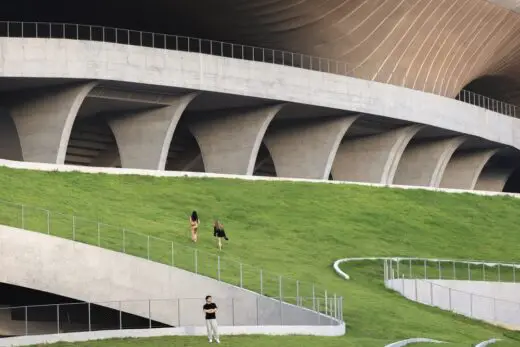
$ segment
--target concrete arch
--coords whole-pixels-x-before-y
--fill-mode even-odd
[[[475,187],[483,169],[493,155],[497,153],[498,149],[490,149],[492,150],[487,150],[469,153],[454,153],[445,170],[439,187],[442,188],[449,188],[471,190],[475,189]]]
[[[206,172],[250,175],[254,173],[258,152],[267,129],[271,121],[284,105],[278,105],[251,110],[246,110],[226,112],[219,111],[206,119],[193,122],[189,126],[200,147],[205,166]]]
[[[10,112],[19,135],[23,158],[26,161],[63,164],[73,124],[76,118],[78,111],[87,95],[96,84],[96,81],[73,86],[61,86],[34,91],[23,92],[13,96],[15,100],[10,106]]]
[[[0,113],[0,158],[5,159],[11,160],[22,161],[23,159],[22,151],[18,134],[15,124],[13,120],[9,115],[8,110],[2,110]]]
[[[479,177],[478,178],[474,188],[476,190],[482,191],[499,192],[503,192],[506,185],[509,179],[513,174],[516,168],[515,166],[505,167],[501,167],[499,168],[490,166],[488,167],[484,167]]]
[[[410,126],[371,136],[345,141],[339,147],[332,169],[332,174],[335,180],[376,183],[383,184],[391,184],[394,178],[401,157],[409,142],[423,127],[422,125],[413,125]]]
[[[410,144],[404,152],[399,163],[396,173],[393,184],[435,187],[439,187],[445,170],[454,152],[465,140],[465,136],[461,136],[452,138],[440,140],[427,141],[414,144]]]
[[[121,162],[122,167],[144,169],[161,170],[165,169],[167,157],[174,131],[181,116],[187,106],[198,94],[195,92],[175,98],[168,107],[167,106],[150,110],[117,116],[109,120],[109,125],[113,132],[120,152]]]
[[[264,141],[272,157],[278,177],[288,177],[318,179],[328,179],[340,144],[344,136],[348,129],[359,116],[350,116],[331,119],[325,119],[318,121],[314,120],[300,123],[295,125],[281,126],[268,131],[265,137]]]

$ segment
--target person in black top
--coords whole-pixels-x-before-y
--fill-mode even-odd
[[[210,343],[212,343],[214,337],[216,343],[220,343],[218,332],[218,326],[216,318],[216,314],[218,310],[218,308],[216,304],[212,302],[212,297],[208,295],[205,299],[206,303],[203,306],[203,310],[205,314],[206,323],[208,338]]]
[[[222,239],[228,240],[228,238],[225,232],[223,224],[218,221],[219,220],[215,220],[214,225],[214,237],[216,237],[217,238],[219,250],[222,250]]]

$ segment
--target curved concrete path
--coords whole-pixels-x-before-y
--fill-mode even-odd
[[[409,339],[395,342],[387,345],[384,347],[401,347],[406,346],[411,344],[422,343],[437,343],[435,344],[445,343],[445,342],[437,340],[435,340],[427,338],[413,338]]]
[[[485,341],[480,343],[475,346],[476,347],[485,347],[496,343],[497,342],[502,341],[499,339],[490,339],[492,340]]]

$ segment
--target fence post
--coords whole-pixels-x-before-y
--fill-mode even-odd
[[[501,282],[501,268],[499,263],[498,266],[498,281]]]
[[[24,206],[22,203],[21,208],[21,228],[24,229],[25,229],[25,225]],[[23,24],[22,27],[23,29]]]
[[[296,305],[299,306],[300,306],[299,289],[299,280],[297,280],[296,283]]]
[[[468,280],[471,280],[471,272],[470,268],[471,266],[469,262],[468,263]]]
[[[122,316],[122,303],[123,302],[119,301],[119,327],[121,331],[123,329]]]
[[[424,263],[424,278],[426,281],[427,277],[427,261],[425,258]]]
[[[439,279],[442,279],[442,271],[441,266],[441,262],[439,259],[438,263],[439,275]]]
[[[198,250],[196,248],[194,251],[194,255],[195,269],[195,273],[198,274],[198,259],[197,254]]]
[[[76,233],[76,219],[75,215],[71,216],[73,217],[73,223],[72,227],[73,231],[72,229],[73,233],[73,241],[77,240],[76,239],[75,235]]]
[[[260,294],[263,295],[263,271],[264,270],[260,269]]]
[[[122,243],[123,253],[126,253],[126,244],[125,246],[126,238],[126,230],[124,227],[122,230],[123,234]]]
[[[152,323],[151,310],[151,300],[148,300],[148,307],[149,313],[148,311],[149,325],[149,329],[153,328],[152,327]]]
[[[61,305],[57,304],[57,330],[57,334],[60,334],[60,317],[59,306]]]
[[[25,334],[27,337],[28,333],[28,308],[26,305],[24,309],[25,313]]]
[[[282,277],[280,274],[279,279],[279,298],[281,302],[283,297],[282,288]]]
[[[316,311],[316,301],[315,290],[315,286],[313,283],[312,288],[312,298],[313,306],[313,310]]]
[[[88,306],[88,328],[89,330],[87,331],[91,332],[92,331],[91,328],[91,304],[89,301]]]
[[[235,326],[235,314],[234,316],[235,310],[235,300],[236,299],[232,298],[232,326]]]
[[[51,211],[47,210],[47,234],[51,235],[50,234],[50,212]]]
[[[221,269],[220,260],[220,256],[218,256],[217,267],[217,277],[218,281],[221,281]]]
[[[485,265],[483,262],[482,266],[483,274],[483,280],[484,282],[486,278],[485,269]]]
[[[457,279],[456,274],[456,265],[454,260],[453,263],[453,275],[455,280]]]
[[[175,263],[174,260],[174,244],[172,240],[171,242],[171,259],[172,265],[173,267]]]
[[[337,309],[338,311],[337,298],[336,293],[334,293],[334,317],[337,318]]]
[[[513,283],[516,283],[516,265],[514,265],[513,268]]]
[[[400,272],[400,260],[398,259],[396,260],[396,264],[397,274],[398,278],[401,277]]]
[[[328,303],[327,290],[325,290],[324,305],[325,303],[325,314],[328,315]]]
[[[150,235],[147,235],[147,259],[150,260]]]
[[[319,296],[317,299],[317,311],[316,311],[318,315],[318,325],[320,325],[321,317],[320,307]]]
[[[243,265],[244,264],[240,263],[240,288],[243,288]]]
[[[98,247],[101,247],[101,233],[100,222],[97,223],[97,227],[98,243]]]

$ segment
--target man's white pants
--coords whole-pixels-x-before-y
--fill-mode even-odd
[[[208,319],[207,318],[206,323],[208,338],[210,340],[214,339],[217,340],[219,339],[218,331],[218,327],[217,320],[215,319]]]

